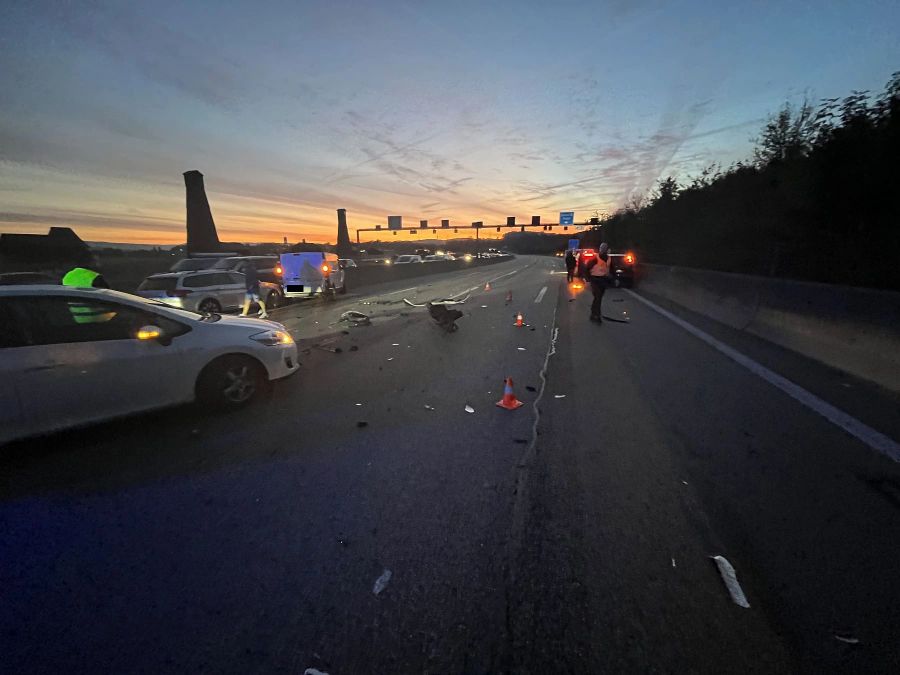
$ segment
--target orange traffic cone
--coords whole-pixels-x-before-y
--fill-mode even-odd
[[[491,287],[490,282],[486,282],[484,289],[485,292],[487,292],[491,291]]]
[[[521,312],[518,312],[516,317],[515,326],[518,327],[523,327],[524,325],[523,316]]]
[[[514,410],[525,404],[516,398],[513,392],[513,382],[510,376],[505,379],[503,398],[495,404],[498,406],[510,410]]]
[[[512,301],[512,291],[510,290],[508,290],[505,301],[507,305],[508,304]]]

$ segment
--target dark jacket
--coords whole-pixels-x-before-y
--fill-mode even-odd
[[[566,253],[565,260],[566,267],[570,270],[575,268],[577,262],[575,257],[571,250]]]
[[[247,292],[259,294],[260,290],[259,281],[257,270],[252,265],[248,265],[242,270],[245,277],[245,287]]]

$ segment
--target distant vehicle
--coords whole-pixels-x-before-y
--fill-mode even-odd
[[[235,256],[219,259],[212,268],[219,270],[240,271],[243,266],[247,264],[251,264],[256,268],[258,277],[260,281],[277,284],[283,284],[282,275],[283,269],[280,263],[278,256]]]
[[[608,253],[609,258],[610,276],[612,283],[615,287],[633,287],[635,275],[636,257],[632,252],[620,253],[613,253]],[[597,255],[597,251],[593,249],[576,249],[575,252],[578,263],[576,275],[581,278],[587,279],[589,275],[585,272],[585,262]]]
[[[208,269],[214,266],[218,260],[217,258],[204,257],[206,258],[186,258],[178,261],[171,266],[169,271],[174,272],[191,271],[195,271]]]
[[[423,261],[422,257],[418,255],[402,255],[397,257],[393,264],[397,265],[410,264],[422,263]]]
[[[311,297],[320,294],[327,298],[331,298],[337,293],[343,294],[347,292],[346,275],[336,254],[320,252],[300,252],[281,254],[280,263],[285,297]]]
[[[342,269],[357,268],[358,266],[356,262],[352,259],[343,258],[339,258],[338,261],[342,268]]]
[[[0,274],[0,285],[4,286],[15,285],[55,284],[59,284],[60,280],[53,277],[47,274],[36,272],[14,272]]]
[[[423,262],[436,262],[451,261],[456,259],[452,256],[444,254],[440,255],[432,255],[426,256],[423,260]]]
[[[0,443],[149,410],[198,400],[215,407],[235,408],[247,403],[270,382],[290,375],[298,369],[297,350],[292,337],[281,324],[257,319],[198,314],[139,297],[106,289],[78,289],[46,285],[0,287],[0,414]]]
[[[234,310],[242,307],[245,295],[245,281],[243,273],[213,270],[190,272],[163,273],[149,276],[139,285],[136,294],[142,297],[153,299],[171,306],[206,314],[220,313],[224,311]],[[282,304],[283,297],[280,285],[260,281],[260,289],[268,308],[274,308]]]

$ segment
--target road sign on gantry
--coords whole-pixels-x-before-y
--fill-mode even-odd
[[[574,225],[574,212],[569,211],[567,212],[560,212],[559,223],[561,225]]]
[[[397,230],[402,229],[402,216],[388,216],[388,229],[393,230]]]
[[[568,244],[568,249],[578,249],[580,246],[580,240],[578,239],[569,239]]]

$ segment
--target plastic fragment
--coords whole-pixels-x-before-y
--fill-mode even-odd
[[[673,568],[677,567],[676,566],[676,563],[674,558],[675,557],[671,558],[671,563]]]
[[[357,406],[361,406],[364,404],[360,403],[356,403],[353,405]]]
[[[750,606],[737,580],[735,570],[728,560],[722,556],[718,555],[712,557],[718,568],[719,572],[734,603],[745,608],[749,608]]]
[[[566,394],[557,394],[553,396],[555,397],[553,398],[560,399],[565,398],[566,396]]]
[[[357,428],[363,428],[368,426],[368,422],[364,421],[358,421],[356,424]]]
[[[464,409],[467,413],[473,413],[475,412],[474,408],[470,405],[467,404]]]
[[[426,404],[424,407],[425,409],[430,411],[434,411],[435,409],[434,407]]]
[[[528,385],[526,386],[526,390],[532,392],[536,392],[537,390],[535,387]]]
[[[522,347],[517,347],[517,350],[520,351],[526,351],[526,348]]]
[[[304,675],[329,675],[328,673],[314,668],[308,668],[304,670]]]
[[[359,347],[357,345],[353,345],[349,347],[349,351],[358,351]]]
[[[386,360],[389,361],[395,360],[394,359],[394,357],[390,357]]]
[[[835,634],[834,638],[839,641],[847,644],[856,645],[860,643],[859,639]]]
[[[376,580],[373,587],[373,593],[376,595],[380,594],[385,588],[390,580],[392,575],[391,571],[385,568],[384,571]]]

